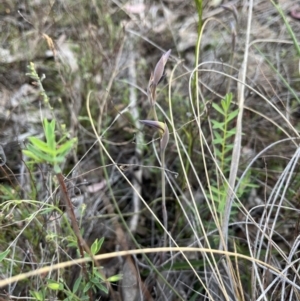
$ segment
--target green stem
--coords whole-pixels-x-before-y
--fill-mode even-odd
[[[162,187],[162,207],[163,223],[166,230],[167,230],[168,219],[166,207],[166,200],[165,181],[165,151],[162,151],[161,154],[161,163],[162,169],[161,173]],[[165,230],[164,235],[164,239],[163,246],[166,247],[167,243],[167,233]]]
[[[200,47],[198,47],[199,43],[200,43],[202,26],[203,24],[202,17],[203,9],[202,4],[202,0],[195,0],[196,8],[198,15],[198,34],[196,47],[195,52],[195,68],[197,68],[198,64],[200,51]],[[197,95],[198,74],[198,73],[199,72],[195,72],[194,75],[192,83],[192,97],[194,104],[196,103]]]
[[[297,39],[294,32],[289,23],[284,12],[283,11],[280,5],[275,3],[273,0],[271,0],[271,2],[275,7],[283,19],[287,29],[293,41],[293,43],[297,52],[298,56],[300,56],[300,47],[298,43]]]
[[[224,168],[225,164],[225,153],[226,145],[227,129],[227,123],[228,111],[224,112],[226,113],[224,125],[224,133],[223,131],[224,135],[223,135],[221,158],[221,170],[224,174],[225,172]]]

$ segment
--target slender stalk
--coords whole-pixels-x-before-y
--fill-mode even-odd
[[[166,198],[165,179],[165,148],[163,149],[161,149],[161,165],[162,167],[161,172],[162,192],[162,208],[163,224],[166,230],[167,230],[168,219],[166,207]],[[155,121],[158,121],[157,112],[156,114],[155,102],[154,105],[151,105],[151,110]],[[163,247],[166,247],[167,243],[167,233],[165,230],[163,240]],[[164,253],[162,253],[162,263],[164,260]]]
[[[163,149],[161,149],[161,164],[162,170],[161,168],[162,195],[162,207],[163,225],[167,231],[168,219],[166,207],[166,198],[165,179],[165,148]],[[163,240],[163,247],[166,247],[167,243],[167,233],[165,230]],[[154,118],[157,122],[158,121],[157,114],[155,108],[155,106],[153,106],[153,112]],[[162,262],[164,258],[163,257],[164,253],[162,253]]]
[[[286,26],[287,30],[291,37],[293,41],[293,43],[297,52],[299,58],[300,56],[300,46],[299,46],[297,38],[293,30],[290,25],[286,16],[280,5],[276,3],[272,0],[271,1],[271,2],[277,10],[280,15],[282,18]]]
[[[140,122],[152,127],[156,128],[159,132],[161,140],[160,141],[161,163],[162,167],[162,171],[161,175],[162,179],[162,210],[164,231],[164,241],[163,245],[166,246],[166,241],[168,232],[167,229],[167,212],[166,208],[165,185],[165,150],[169,140],[169,131],[166,123],[160,122],[159,123],[158,119],[155,106],[156,102],[156,89],[163,76],[164,72],[165,65],[170,55],[171,51],[172,50],[168,50],[160,59],[156,65],[154,71],[151,75],[148,85],[147,92],[148,98],[151,106],[149,114],[153,114],[154,121],[150,120],[140,120]],[[163,262],[163,256],[162,259]]]
[[[203,23],[202,20],[202,15],[203,9],[202,4],[202,0],[195,0],[196,8],[198,15],[198,27],[197,31],[198,31],[197,43],[196,45],[198,45],[201,38],[201,32]],[[192,95],[193,103],[195,104],[197,99],[197,95],[198,91],[197,87],[198,83],[198,72],[195,72],[194,75],[192,83]],[[195,61],[195,68],[197,68],[199,61],[200,48],[197,46],[196,47],[195,52],[195,56],[196,60]]]
[[[86,243],[81,235],[80,231],[75,215],[72,203],[68,194],[66,186],[64,181],[63,176],[60,172],[56,176],[58,180],[61,189],[62,195],[62,199],[64,200],[68,215],[70,219],[71,223],[73,229],[77,239],[77,243],[81,258],[84,258],[84,249],[88,249],[90,253],[90,251]],[[84,276],[87,283],[89,280],[89,276],[87,272],[86,263],[82,262],[82,268]],[[88,293],[90,301],[94,300],[93,299],[92,293],[89,289]]]
[[[161,164],[162,168],[161,172],[162,188],[162,207],[163,223],[166,230],[167,230],[168,218],[166,207],[166,198],[165,179],[165,150],[162,150],[161,153]],[[165,231],[164,234],[163,247],[166,247],[167,243],[167,231]]]
[[[229,180],[228,183],[228,191],[222,224],[222,236],[220,242],[219,249],[227,250],[228,238],[228,230],[230,214],[234,198],[234,188],[237,176],[238,167],[240,159],[241,151],[242,125],[243,114],[244,106],[244,95],[246,83],[246,76],[248,60],[250,39],[251,25],[254,1],[250,0],[249,3],[248,16],[246,36],[245,44],[244,59],[242,65],[239,71],[238,82],[238,101],[239,113],[237,119],[236,130],[236,134],[234,140],[234,145],[232,154],[232,158],[234,158],[231,163]]]

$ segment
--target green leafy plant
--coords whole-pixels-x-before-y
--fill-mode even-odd
[[[211,120],[213,127],[213,132],[214,136],[213,143],[215,147],[214,149],[220,168],[223,173],[227,172],[229,168],[230,158],[230,152],[233,148],[233,144],[229,142],[231,137],[236,134],[236,130],[233,126],[230,130],[230,124],[238,114],[238,109],[231,111],[232,97],[232,93],[230,93],[225,95],[224,99],[221,100],[221,105],[216,104],[218,103],[213,103],[212,106],[217,112],[221,114],[223,119],[220,121],[215,120]]]
[[[217,173],[219,176],[215,186],[211,186],[211,190],[213,195],[214,200],[217,204],[217,211],[220,213],[221,217],[225,207],[225,205],[228,187],[227,182],[223,180],[222,176],[223,174],[226,177],[229,171],[231,159],[231,152],[233,148],[233,144],[230,139],[236,134],[236,129],[232,125],[239,111],[238,109],[232,110],[232,100],[233,96],[232,93],[228,93],[221,101],[221,105],[213,102],[212,106],[221,116],[221,121],[214,119],[211,120],[214,138],[213,139],[214,152],[219,166],[220,173]]]
[[[232,109],[232,101],[233,97],[232,93],[228,93],[221,101],[221,104],[213,103],[212,106],[221,116],[221,120],[211,119],[213,134],[213,142],[215,157],[217,161],[219,169],[217,173],[217,181],[210,186],[213,198],[213,199],[217,205],[217,210],[221,217],[224,212],[225,204],[228,192],[227,178],[229,173],[230,165],[232,158],[232,151],[233,147],[232,138],[236,133],[236,129],[234,123],[239,111],[238,109]],[[236,193],[237,197],[239,197],[246,193],[252,188],[257,187],[251,181],[251,171],[249,171],[243,179],[242,184]],[[230,215],[234,215],[236,211],[234,209]]]
[[[56,293],[61,292],[65,294],[66,298],[62,299],[65,301],[80,300],[90,300],[88,293],[90,289],[91,290],[96,293],[97,289],[107,294],[108,294],[108,289],[106,284],[119,281],[122,279],[122,275],[115,275],[110,277],[106,279],[99,271],[92,261],[92,267],[89,273],[89,278],[87,282],[83,275],[79,275],[74,284],[72,289],[70,289],[62,278],[57,281],[52,279],[48,279],[44,288],[38,291],[31,291],[31,295],[37,300],[42,301],[46,300],[46,290],[49,290],[49,293]],[[104,238],[95,240],[90,248],[92,255],[96,255],[99,252],[104,241]],[[86,258],[91,256],[89,254],[85,253]]]
[[[67,140],[67,136],[65,133],[61,139],[57,140],[55,131],[56,125],[55,118],[50,123],[47,119],[43,119],[43,125],[44,133],[46,141],[35,137],[28,137],[29,142],[26,146],[26,149],[22,152],[32,160],[31,164],[45,163],[50,164],[53,168],[56,177],[60,185],[62,200],[64,201],[71,224],[73,230],[77,241],[77,245],[81,258],[84,258],[86,252],[92,259],[94,255],[83,238],[75,214],[74,209],[65,184],[60,165],[66,158],[67,155],[75,145],[77,139],[75,138]],[[42,81],[35,70],[33,62],[29,67],[30,72],[29,75],[30,76],[39,83],[40,88],[45,101],[48,102],[48,98],[45,91],[42,86]],[[84,282],[88,284],[94,278],[88,273],[86,264],[84,263],[82,267],[84,278]],[[37,300],[43,300],[44,292],[42,291],[33,291],[32,293]],[[92,286],[86,288],[89,300],[92,300]],[[97,262],[96,261],[97,268],[100,268]],[[96,245],[97,250],[100,245]],[[106,279],[103,275],[101,279]]]
[[[74,138],[66,142],[66,135],[58,142],[56,142],[55,137],[55,122],[54,118],[51,122],[46,121],[48,119],[44,119],[43,123],[46,142],[42,140],[35,137],[29,137],[28,139],[30,143],[27,144],[27,149],[22,151],[24,154],[35,161],[37,163],[45,162],[52,165],[56,174],[62,172],[58,164],[63,162],[66,156],[74,146],[78,138]]]
[[[39,290],[30,290],[30,293],[34,300],[43,301],[48,300],[50,296],[64,296],[64,298],[59,300],[69,301],[76,300],[80,301],[83,300],[91,300],[89,292],[94,292],[96,293],[98,289],[106,294],[109,292],[107,284],[119,281],[122,279],[122,275],[118,274],[110,277],[106,279],[97,266],[96,267],[92,260],[92,266],[88,273],[88,281],[84,275],[80,274],[74,283],[73,288],[69,288],[63,276],[57,279],[46,279],[42,285]],[[100,250],[103,244],[104,238],[95,240],[90,249],[93,256],[97,254]],[[90,257],[90,255],[85,251],[85,257]]]

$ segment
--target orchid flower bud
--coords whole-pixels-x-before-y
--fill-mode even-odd
[[[160,142],[161,152],[164,152],[168,143],[169,139],[169,132],[167,124],[159,121],[147,120],[138,120],[143,124],[152,127],[159,131],[160,136],[161,138]]]
[[[164,54],[162,56],[156,65],[156,66],[153,73],[151,73],[151,74],[147,91],[148,97],[150,100],[151,105],[154,106],[156,99],[156,88],[158,84],[163,76],[166,63],[171,53],[171,49]]]

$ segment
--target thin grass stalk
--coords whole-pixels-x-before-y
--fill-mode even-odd
[[[238,13],[236,7],[233,5],[222,5],[220,6],[234,14],[233,15],[235,19],[235,25],[234,23],[230,23],[231,31],[232,42],[231,47],[232,52],[231,54],[229,66],[233,66],[235,56],[236,42],[238,27]],[[229,76],[226,90],[226,94],[230,93],[230,89],[232,80]],[[233,68],[230,68],[229,71],[229,75],[232,76]]]
[[[278,70],[267,57],[267,56],[263,54],[261,50],[256,46],[254,46],[257,51],[262,55],[264,59],[276,74],[280,79],[286,87],[288,90],[298,102],[299,103],[300,103],[300,99],[298,95],[288,82],[282,75]]]
[[[192,87],[193,77],[193,73],[201,72],[204,71],[198,68],[205,63],[200,63],[202,64],[197,65],[193,70],[189,80],[189,93],[191,101],[190,102],[192,110],[198,127],[199,133],[199,138],[202,156],[203,165],[204,165],[205,174],[208,185],[207,185],[209,192],[209,193],[211,200],[213,200],[213,196],[210,183],[210,178],[208,172],[207,164],[206,164],[204,147],[203,142],[204,136],[201,127],[201,115],[199,102],[198,97],[198,93],[202,94],[200,89],[199,88],[197,84],[195,88],[197,92],[196,97],[197,101],[196,102],[196,106],[194,105],[193,100],[193,91],[191,87]],[[214,202],[212,202],[212,208],[210,207],[210,203],[207,198],[207,200],[206,201],[208,205],[214,219],[216,226],[220,231],[220,235],[221,233],[221,229],[220,222],[218,219],[218,215],[216,207]],[[203,24],[202,29],[201,27],[200,38],[201,36],[202,37],[204,29],[208,23],[211,19],[207,19]],[[197,48],[201,49],[200,48],[201,40],[201,37],[197,42]],[[199,59],[199,52],[201,51],[198,51],[198,57],[195,58],[198,63]],[[205,192],[203,189],[203,193],[205,196]]]
[[[162,190],[162,207],[163,219],[164,225],[167,231],[168,219],[168,218],[166,206],[166,189],[165,176],[166,178],[165,171],[165,150],[162,150],[161,153],[161,164],[162,168],[161,172]],[[164,238],[163,247],[166,247],[167,243],[167,233],[168,232],[164,231]]]
[[[165,115],[172,127],[174,135],[175,143],[178,150],[178,155],[182,168],[185,180],[188,184],[188,176],[185,169],[185,165],[180,150],[179,141],[184,152],[197,179],[202,192],[204,193],[204,189],[192,162],[179,135],[178,134],[176,129],[175,124],[173,113],[173,108],[171,98],[172,100],[172,86],[171,84],[175,70],[177,66],[180,62],[173,68],[170,78],[169,91],[168,100],[169,98],[169,104],[170,118]],[[205,230],[203,223],[198,210],[194,195],[191,189],[191,185],[187,185],[189,190],[193,205],[195,214],[197,218],[198,223],[204,236],[205,242],[211,249],[210,244],[207,236]],[[217,266],[216,260],[215,260],[214,256],[211,256],[214,266],[211,262],[210,257],[205,253],[204,255],[207,260],[210,267],[213,272]],[[205,290],[210,300],[214,300],[212,295],[203,281],[199,278],[201,284]],[[216,273],[218,274],[217,279],[219,279],[222,290],[225,295],[225,288],[222,282],[222,278],[220,274],[218,269],[216,269]],[[207,204],[209,203],[206,197]],[[200,243],[199,238],[197,243]],[[193,109],[195,107],[192,105]],[[161,109],[162,113],[164,111]],[[190,79],[191,81],[191,76]]]
[[[163,252],[173,251],[174,252],[180,252],[181,254],[185,254],[185,252],[196,252],[231,256],[235,258],[245,259],[246,260],[255,263],[263,268],[267,268],[271,270],[274,276],[276,276],[273,282],[277,282],[278,281],[277,277],[284,280],[288,283],[294,285],[294,287],[300,291],[300,286],[294,283],[288,278],[281,273],[284,272],[285,274],[289,266],[282,271],[271,265],[262,261],[246,255],[238,253],[220,250],[204,248],[190,247],[171,247],[163,248],[149,248],[134,250],[122,251],[118,251],[104,254],[100,254],[95,256],[95,260],[103,260],[111,258],[116,258],[120,256],[124,256],[133,255]],[[14,282],[20,281],[36,275],[42,275],[46,273],[52,272],[59,269],[63,269],[74,265],[92,261],[92,259],[88,257],[83,258],[73,259],[68,261],[55,264],[43,267],[13,276],[10,278],[0,279],[0,288],[1,288]],[[211,298],[212,301],[217,299]],[[179,299],[183,300],[182,298]]]
[[[285,253],[273,243],[272,237],[273,233],[279,213],[279,211],[282,206],[287,188],[297,164],[300,154],[299,147],[295,153],[292,159],[291,159],[278,180],[272,192],[267,201],[267,208],[271,208],[267,212],[265,209],[261,218],[260,226],[262,230],[257,232],[256,238],[254,244],[256,247],[255,251],[250,250],[250,254],[255,258],[259,258],[262,251],[262,247],[264,238],[267,238],[269,244],[266,248],[265,261],[268,261],[268,257],[270,252],[270,244],[272,244],[282,257],[287,261],[287,257]],[[254,281],[258,281],[262,292],[265,290],[263,280],[260,280],[260,273],[255,266],[254,272],[255,270],[256,277],[253,276],[252,284],[253,290],[256,286]],[[273,215],[275,207],[275,203],[278,199],[280,200],[278,204],[276,204],[277,209],[274,218]],[[298,273],[292,264],[291,268],[295,274],[299,274]],[[265,273],[263,273],[262,278],[265,279]],[[255,291],[253,291],[253,295],[257,295]],[[271,223],[271,229],[269,226]],[[272,219],[272,222],[269,221]]]
[[[166,247],[167,245],[167,240],[168,222],[168,218],[166,206],[166,185],[165,176],[166,178],[165,171],[166,167],[165,160],[165,151],[166,147],[162,147],[164,148],[161,148],[161,164],[162,170],[161,168],[162,192],[162,211],[164,227],[165,227],[163,242],[163,247]],[[156,110],[154,110],[155,114],[156,116]],[[162,257],[162,262],[164,261]]]
[[[141,166],[143,158],[144,142],[143,136],[141,130],[140,132],[141,126],[139,122],[139,112],[137,104],[137,94],[136,87],[137,83],[136,64],[136,58],[137,54],[134,50],[137,44],[137,40],[134,36],[129,44],[130,50],[128,60],[129,65],[128,70],[128,79],[131,84],[129,87],[129,93],[130,103],[129,105],[134,125],[137,130],[136,136],[135,155],[135,164],[138,165],[138,169],[134,173],[133,185],[139,193],[141,193],[142,173],[143,170]],[[133,190],[132,204],[133,202],[133,215],[130,221],[130,228],[131,232],[136,232],[138,225],[139,218],[140,216],[138,212],[140,211],[141,204],[140,200],[137,194]]]
[[[118,53],[116,58],[114,67],[112,72],[112,76],[111,76],[109,81],[105,89],[106,93],[104,95],[102,100],[101,101],[101,108],[103,109],[106,104],[109,97],[110,92],[112,88],[113,83],[119,71],[120,62],[122,53],[123,53],[123,48],[125,43],[125,39],[124,37],[120,44],[120,49],[119,47]],[[97,128],[98,133],[102,132],[101,131],[102,120],[103,114],[99,114],[97,125],[98,125]]]
[[[202,27],[203,23],[202,18],[203,11],[202,0],[195,0],[195,3],[198,16],[197,32],[198,32],[196,48],[195,49],[195,59],[196,57],[195,63],[195,67],[197,67],[199,62],[200,50],[200,49],[198,46],[200,43],[202,35],[201,30],[202,32]],[[198,72],[195,72],[194,75],[192,83],[192,89],[193,93],[192,95],[192,99],[194,103],[195,104],[197,100],[198,90],[197,91],[198,81]]]
[[[236,133],[235,137],[233,150],[232,155],[232,161],[230,169],[229,184],[225,207],[224,212],[222,223],[222,235],[224,240],[224,244],[220,242],[219,248],[227,250],[228,238],[228,229],[230,216],[232,205],[234,198],[234,194],[233,192],[236,179],[241,152],[242,126],[242,121],[244,106],[244,98],[247,67],[249,51],[250,37],[252,19],[253,7],[253,0],[249,0],[249,8],[245,47],[244,60],[241,67],[239,74],[238,91],[238,99],[239,113],[237,118]]]
[[[285,14],[282,9],[280,5],[276,3],[272,0],[271,1],[271,2],[277,10],[284,21],[285,24],[288,31],[293,41],[293,43],[297,52],[298,56],[299,58],[300,56],[300,48],[299,43],[296,37],[294,32],[291,27],[287,19]]]
[[[201,247],[203,246],[199,237],[199,231],[196,230],[192,224],[190,219],[187,214],[184,207],[181,202],[181,200],[177,194],[177,190],[181,192],[181,197],[185,200],[187,205],[190,206],[189,200],[187,198],[181,190],[181,189],[177,183],[173,178],[169,178],[166,173],[166,178],[184,215],[190,227],[191,228],[196,239],[197,244]],[[178,142],[179,142],[186,157],[189,162],[194,173],[197,179],[202,191],[204,191],[204,188],[202,186],[190,157],[180,137],[175,128],[174,133],[177,137],[175,139],[178,150],[179,148]],[[214,265],[213,266],[207,253],[204,253],[203,256],[208,260],[208,264],[212,271],[217,271],[218,274],[219,272],[217,268],[217,264],[213,256]],[[168,122],[173,125],[172,122],[160,107],[159,107],[161,111],[164,115]],[[204,232],[204,238],[205,242],[209,245],[208,237],[206,232]],[[203,282],[200,282],[206,292],[209,292]],[[172,81],[173,73],[176,67],[175,67],[171,74],[170,81]],[[169,97],[169,101],[172,107],[171,101],[171,97]],[[156,152],[156,156],[159,160],[158,154]],[[173,187],[172,182],[176,187],[176,189]],[[219,273],[220,280],[222,278]],[[183,166],[183,170],[185,170],[184,168]],[[171,92],[171,85],[170,90]],[[154,150],[155,152],[155,147]]]
[[[122,213],[114,196],[114,193],[112,188],[111,185],[108,185],[109,190],[113,204],[121,221],[130,237],[130,238],[137,248],[140,249],[140,245],[135,238],[132,231],[131,230],[127,224],[124,218],[124,214]],[[173,291],[175,295],[181,299],[183,301],[184,301],[180,296],[179,294],[167,280],[159,271],[151,261],[148,257],[148,256],[144,255],[144,258],[151,267],[158,277]],[[109,177],[106,166],[103,169],[105,177],[107,180],[108,183],[109,181]],[[135,192],[137,196],[140,196],[140,192],[137,190],[135,186],[131,186]],[[103,159],[104,157],[103,150],[100,146],[100,150],[102,163],[104,163]],[[127,250],[123,250],[121,251],[125,251]]]
[[[202,17],[203,11],[202,0],[193,0],[195,1],[196,9],[198,17],[197,32],[197,41],[195,49],[195,67],[197,66],[199,62],[200,52],[200,47],[199,47],[203,31],[203,22]],[[198,72],[194,72],[194,74],[192,82],[192,101],[194,105],[195,106],[198,101]],[[192,150],[193,146],[193,139],[189,139],[190,138],[188,135],[188,150]],[[185,167],[187,172],[187,174],[189,174],[190,168],[190,166],[188,162],[187,162]]]
[[[192,89],[189,90],[190,93],[191,105],[194,116],[198,126],[199,132],[199,137],[203,159],[206,175],[208,183],[210,183],[207,170],[205,158],[204,153],[204,148],[203,141],[205,141],[205,138],[201,129],[200,109],[198,99],[198,92],[197,95],[197,100],[196,104],[197,108],[197,114],[192,99]],[[218,219],[218,216],[214,201],[210,206],[210,203],[206,197],[206,201],[212,213],[216,226],[219,231],[220,235],[221,242],[223,238],[222,236],[220,222]],[[216,272],[216,277],[219,281],[220,287],[224,295],[224,297],[228,299],[228,295],[227,295],[225,286],[223,281],[223,277],[221,275],[214,257],[212,255],[212,259],[216,268],[211,270]],[[207,235],[206,234],[198,211],[197,209],[198,216],[198,220],[202,228],[203,233],[206,239],[208,246],[210,246]],[[197,173],[198,172],[194,171],[204,195],[205,195],[205,191],[201,184],[200,180],[198,178]],[[209,20],[206,20],[201,30],[201,36],[202,36],[205,25]],[[193,74],[191,74],[189,87],[192,87]],[[208,184],[209,192],[212,200],[213,198],[212,192],[210,188],[210,184]],[[201,64],[198,64],[192,73],[200,70],[198,69]],[[200,40],[197,41],[197,47],[200,48]],[[209,152],[210,150],[209,145],[206,145]],[[198,90],[198,86],[196,86],[197,92]],[[217,164],[216,160],[213,161]],[[192,194],[191,192],[192,200],[193,198]],[[212,158],[214,156],[211,154]],[[223,172],[220,170],[221,174]],[[193,169],[193,164],[192,167]],[[195,206],[196,209],[196,205]]]

